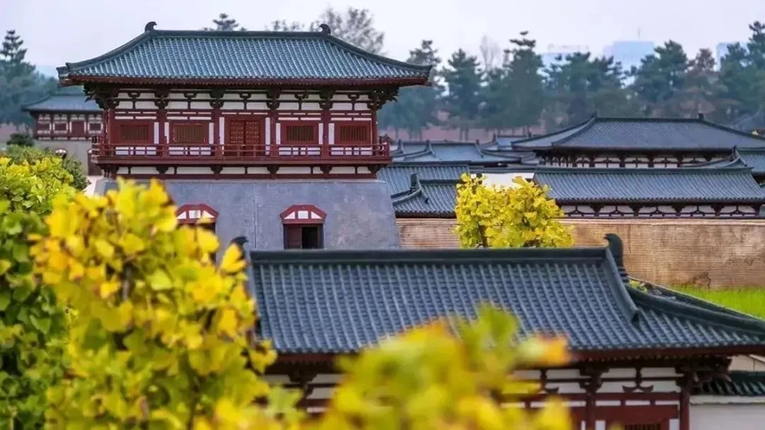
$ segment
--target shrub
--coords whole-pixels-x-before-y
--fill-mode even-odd
[[[9,139],[6,143],[10,146],[30,147],[34,147],[34,141],[32,137],[27,133],[12,133],[9,138]]]
[[[83,190],[87,187],[88,183],[87,179],[83,172],[82,166],[80,162],[74,159],[69,158],[63,159],[51,150],[18,146],[9,146],[5,155],[10,158],[12,163],[17,164],[25,162],[32,164],[44,159],[61,160],[55,164],[59,165],[72,177],[65,180],[62,176],[60,179],[77,190]]]
[[[61,194],[65,200],[75,192],[67,184],[71,179],[57,159],[45,158],[33,163],[12,164],[9,158],[0,158],[0,317],[0,364],[0,428],[38,428],[43,422],[46,389],[62,375],[65,367],[62,348],[66,329],[66,318],[63,310],[56,301],[53,292],[48,288],[38,285],[33,275],[33,263],[30,257],[28,234],[45,234],[42,217],[50,212],[53,198]]]

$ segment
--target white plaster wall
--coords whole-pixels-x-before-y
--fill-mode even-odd
[[[761,430],[765,429],[765,404],[759,403],[751,404],[713,404],[691,405],[690,412],[690,430],[722,430],[726,429],[735,430]]]
[[[517,177],[521,177],[525,179],[529,180],[533,178],[533,172],[510,172],[506,173],[481,173],[486,179],[486,185],[493,185],[509,187],[515,187],[515,184],[513,184],[513,180]]]

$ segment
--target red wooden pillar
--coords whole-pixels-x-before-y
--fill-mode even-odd
[[[687,386],[682,388],[680,404],[679,430],[690,430],[690,397],[689,390]]]
[[[268,116],[269,118],[269,141],[266,143],[268,148],[268,157],[277,157],[279,154],[279,148],[277,144],[276,134],[277,130],[277,126],[278,114],[276,108],[272,108],[269,112]]]
[[[220,106],[216,104],[217,105],[213,105],[212,117],[213,127],[213,154],[218,156],[222,154],[221,148],[220,133],[220,123],[221,115]]]
[[[329,106],[325,105],[322,110],[321,116],[322,130],[322,139],[321,156],[322,158],[329,157],[331,148],[329,144],[329,129],[331,121],[331,115]]]

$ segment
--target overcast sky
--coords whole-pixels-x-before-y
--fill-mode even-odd
[[[350,5],[371,10],[374,14],[377,27],[385,32],[385,50],[392,58],[405,59],[409,51],[423,39],[432,39],[444,58],[460,47],[477,54],[482,35],[487,35],[505,48],[508,39],[525,29],[537,40],[541,51],[546,51],[548,45],[585,45],[599,55],[603,47],[616,40],[648,40],[661,42],[671,38],[681,43],[692,53],[702,47],[714,48],[719,42],[745,41],[749,34],[747,25],[755,20],[765,20],[765,0],[694,1],[690,0],[543,0],[525,1],[499,0],[357,0],[353,1],[293,0],[0,0],[0,30],[16,29],[26,42],[29,60],[35,64],[51,66],[87,59],[109,51],[141,33],[147,21],[157,21],[157,29],[197,29],[211,24],[211,20],[222,12],[228,13],[249,29],[260,30],[268,23],[276,19],[307,22],[315,19],[327,5],[343,10]]]

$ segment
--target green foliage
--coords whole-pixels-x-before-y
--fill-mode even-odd
[[[478,122],[481,102],[480,95],[482,74],[480,70],[477,57],[468,55],[464,50],[458,49],[447,62],[448,66],[442,73],[445,84],[448,88],[448,92],[443,98],[444,109],[449,115],[449,125],[461,131],[461,139],[469,139],[469,130]]]
[[[60,160],[47,158],[28,163],[13,164],[9,158],[0,158],[0,364],[0,428],[13,428],[34,429],[42,425],[45,408],[45,391],[62,376],[64,370],[63,349],[67,320],[63,310],[58,304],[51,289],[37,284],[30,255],[29,235],[40,235],[46,232],[42,217],[50,212],[52,199],[57,196],[71,197],[75,191],[68,185],[72,177],[62,168]]]
[[[34,67],[25,60],[27,51],[23,47],[24,42],[14,30],[9,30],[6,34],[0,50],[0,95],[0,124],[9,123],[18,126],[28,125],[32,123],[32,117],[22,110],[22,106],[35,100],[39,99],[53,91],[56,85],[55,80],[43,76],[36,72]]]
[[[31,135],[27,133],[12,133],[7,141],[7,145],[12,145],[26,147],[30,147],[34,146],[34,141]]]
[[[396,101],[387,103],[380,111],[378,117],[380,128],[392,128],[397,132],[402,129],[408,131],[410,138],[421,138],[423,128],[428,126],[435,125],[439,123],[436,113],[439,101],[439,96],[443,89],[436,80],[437,71],[436,67],[442,62],[433,46],[433,42],[429,40],[423,40],[418,48],[410,51],[410,56],[407,62],[411,64],[433,66],[430,79],[432,86],[423,86],[407,87],[400,89],[399,94]]]
[[[567,247],[573,245],[573,239],[568,228],[560,223],[563,213],[553,200],[547,197],[547,190],[521,178],[514,178],[514,187],[486,186],[483,177],[475,177],[465,174],[457,188],[457,201],[455,210],[457,218],[456,232],[459,237],[461,247],[466,248],[484,247],[499,248],[544,247]]]
[[[246,31],[245,27],[241,27],[239,23],[235,19],[231,18],[225,13],[220,13],[217,19],[213,19],[213,23],[215,24],[215,28],[205,27],[204,30],[207,31]]]
[[[69,158],[62,158],[51,150],[18,146],[9,146],[5,155],[10,159],[13,164],[20,164],[25,163],[35,164],[45,160],[52,160],[52,165],[60,165],[64,171],[68,173],[70,177],[61,176],[59,179],[63,182],[73,187],[77,190],[82,190],[86,188],[88,184],[87,178],[84,174],[81,164],[78,160]]]
[[[218,268],[208,257],[220,247],[215,235],[202,227],[178,227],[175,212],[168,196],[156,181],[147,189],[121,181],[120,192],[112,191],[105,197],[90,198],[80,193],[72,202],[59,198],[46,222],[50,232],[32,248],[37,273],[78,316],[72,323],[68,346],[71,362],[66,378],[48,392],[49,406],[46,416],[48,428],[140,428],[197,429],[230,428],[241,419],[262,422],[281,411],[273,409],[285,404],[285,393],[271,390],[258,376],[276,357],[268,343],[252,344],[250,335],[255,321],[255,305],[245,290],[245,261],[236,245],[227,249]],[[255,401],[272,393],[277,396],[268,410],[255,407]],[[300,415],[293,411],[284,419],[295,420]]]

